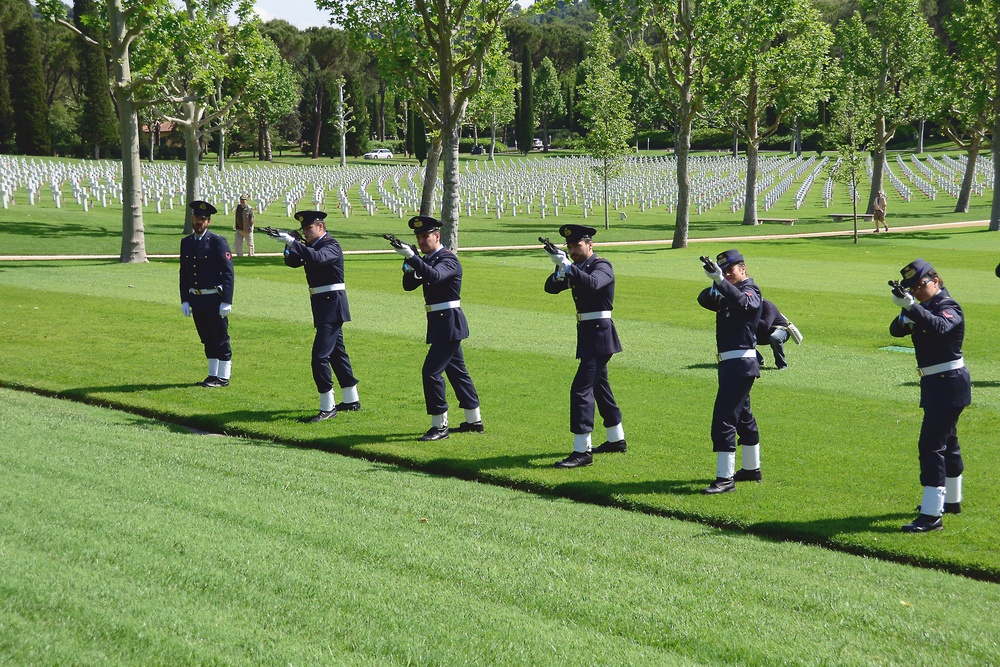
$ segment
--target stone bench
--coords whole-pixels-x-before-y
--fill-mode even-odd
[[[798,219],[792,218],[758,218],[758,223],[780,223],[787,226],[793,226]]]
[[[834,222],[842,222],[846,220],[854,219],[854,214],[850,213],[846,214],[830,214],[830,217],[832,217]],[[856,216],[864,221],[871,222],[873,219],[873,214],[860,213]]]

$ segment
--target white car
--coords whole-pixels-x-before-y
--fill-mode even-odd
[[[536,138],[533,139],[532,148],[534,150],[542,150],[544,147],[543,140]]]
[[[379,148],[364,154],[363,157],[365,159],[390,159],[394,157],[392,152],[386,148]]]

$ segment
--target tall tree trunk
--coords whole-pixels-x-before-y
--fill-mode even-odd
[[[226,157],[227,131],[224,125],[220,125],[218,129],[218,153],[217,162],[220,172],[225,170],[226,164]]]
[[[994,194],[991,209],[991,214],[989,226],[989,231],[1000,231],[1000,196],[996,196],[1000,189],[1000,114],[994,120],[991,138],[991,149],[994,170],[993,189]],[[997,74],[1000,74],[1000,50],[998,50],[997,67]],[[1000,97],[1000,79],[997,83],[998,93],[998,97]],[[1000,23],[1000,17],[998,17],[998,23]]]
[[[751,77],[747,100],[746,138],[747,142],[747,169],[745,191],[744,216],[742,225],[754,225],[758,224],[756,212],[757,200],[756,186],[757,182],[759,144],[758,109],[758,87],[757,80]]]
[[[383,80],[379,78],[379,84],[378,95],[379,99],[378,124],[378,132],[380,141],[384,142],[386,134],[385,109],[386,88]]]
[[[311,159],[318,159],[322,125],[322,114],[324,91],[324,84],[321,78],[317,81],[316,90],[314,96],[314,104],[313,108],[314,114],[313,142]]]
[[[127,33],[122,0],[108,2],[108,15],[112,43],[116,45],[111,60],[114,64],[115,83],[113,93],[118,112],[118,126],[122,155],[122,235],[120,257],[122,263],[147,262],[144,239],[144,228],[141,193],[143,189],[139,148],[140,141],[137,111],[128,87],[131,83],[129,44],[124,38]]]
[[[262,124],[265,152],[265,160],[268,162],[273,162],[273,146],[268,125],[266,122]]]
[[[975,178],[975,170],[976,164],[981,148],[983,137],[977,133],[972,138],[966,150],[967,163],[959,195],[954,212],[959,213],[963,213],[968,212],[970,204],[973,183]]]
[[[185,148],[186,167],[185,171],[186,183],[186,200],[189,202],[201,199],[199,171],[200,143],[197,134],[197,120],[190,120],[182,126]],[[192,218],[192,211],[189,207],[185,207],[185,214],[184,235],[193,233]],[[183,105],[187,110],[186,117],[190,119],[197,119],[196,114],[200,111],[193,102],[188,102]]]
[[[438,169],[440,164],[442,151],[442,141],[440,134],[436,134],[431,140],[431,144],[428,148],[423,185],[421,196],[420,215],[430,215],[433,209],[434,195],[438,177]],[[444,233],[442,233],[442,240],[444,237]]]
[[[440,218],[442,223],[441,235],[443,244],[453,250],[458,250],[459,211],[461,206],[459,185],[460,181],[459,154],[460,123],[453,123],[448,130],[442,130],[448,132],[447,139],[443,141],[441,153],[442,159],[443,200]]]
[[[872,152],[873,164],[872,178],[868,204],[866,208],[866,214],[873,214],[874,210],[874,204],[877,194],[883,187],[884,168],[886,153],[886,147],[889,138],[886,133],[886,129],[885,116],[879,115],[876,120],[876,135],[874,140],[875,148]]]
[[[675,150],[677,166],[677,178],[678,194],[674,233],[672,243],[672,248],[687,248],[690,216],[690,197],[691,183],[689,167],[690,146],[693,117],[693,111],[691,107],[690,88],[686,87],[681,93],[680,121],[675,138]]]
[[[122,234],[120,256],[120,263],[139,263],[147,261],[144,240],[144,228],[142,202],[142,180],[139,147],[138,115],[129,93],[116,84],[115,89],[115,101],[118,108],[118,125],[122,151]],[[129,77],[118,81],[130,80],[128,59],[115,59],[119,77]]]
[[[339,135],[339,141],[340,145],[339,152],[340,160],[339,164],[341,168],[346,167],[346,146],[347,124],[345,116],[344,93],[345,81],[341,79],[337,83],[338,94],[336,112],[337,124]]]
[[[920,154],[924,153],[924,139],[925,121],[924,119],[920,119],[917,124],[917,153]]]

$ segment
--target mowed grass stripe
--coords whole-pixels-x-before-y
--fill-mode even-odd
[[[805,331],[806,344],[789,349],[791,369],[781,375],[767,369],[753,392],[754,407],[762,428],[765,482],[714,500],[696,494],[714,472],[708,433],[716,383],[713,316],[693,301],[705,282],[695,256],[701,251],[608,251],[618,274],[617,320],[626,350],[610,364],[613,387],[624,410],[629,454],[599,458],[594,468],[567,473],[550,466],[568,451],[568,390],[574,372],[575,324],[571,299],[544,294],[540,287],[550,267],[546,258],[507,253],[462,256],[466,272],[463,300],[473,333],[464,348],[483,401],[487,434],[455,436],[440,443],[418,443],[413,439],[427,427],[418,374],[426,350],[420,294],[401,292],[397,258],[348,259],[348,283],[355,320],[344,329],[359,378],[364,410],[316,427],[295,421],[316,412],[317,400],[309,369],[312,330],[303,277],[273,260],[240,266],[232,330],[235,348],[234,385],[218,393],[191,386],[206,373],[194,327],[177,309],[176,264],[160,261],[141,268],[102,264],[32,264],[0,272],[9,344],[0,349],[0,381],[107,403],[211,430],[244,433],[601,503],[611,503],[954,569],[990,578],[1000,576],[1000,557],[993,550],[1000,504],[988,491],[997,485],[995,434],[1000,406],[1000,366],[992,352],[1000,324],[992,304],[991,234],[943,232],[941,241],[923,245],[918,252],[940,267],[970,319],[966,351],[976,384],[975,400],[959,424],[967,462],[965,515],[948,518],[945,532],[917,539],[897,533],[918,502],[916,442],[920,417],[914,357],[879,349],[899,342],[886,334],[894,313],[884,283],[917,253],[911,245],[857,246],[849,243],[763,242],[741,245],[765,292]],[[461,411],[453,405],[452,421],[461,421]]]
[[[991,620],[1000,598],[997,585],[798,545],[742,536],[710,527],[499,489],[271,443],[187,434],[141,417],[1,389],[0,456],[6,479],[0,490],[0,545],[6,566],[0,570],[0,642],[8,659],[17,664],[307,663],[311,664],[764,665],[990,665],[1000,648],[1000,631]]]

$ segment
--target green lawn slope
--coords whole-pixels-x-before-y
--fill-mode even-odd
[[[617,273],[616,320],[625,350],[610,365],[611,381],[624,414],[629,453],[598,458],[592,468],[567,471],[551,467],[569,451],[568,393],[575,366],[575,323],[571,298],[543,294],[542,285],[551,265],[541,251],[464,253],[463,305],[473,333],[465,344],[467,363],[482,397],[486,434],[458,434],[436,444],[415,441],[427,426],[420,386],[425,320],[420,296],[402,292],[396,256],[352,256],[347,259],[347,285],[354,321],[344,327],[365,410],[313,425],[298,422],[318,409],[308,363],[313,332],[303,276],[271,257],[237,260],[237,285],[231,327],[234,349],[233,384],[222,391],[196,387],[207,370],[193,324],[179,313],[176,260],[129,266],[106,262],[0,264],[3,345],[0,349],[0,383],[122,408],[180,423],[410,466],[414,468],[743,529],[755,533],[932,566],[994,580],[1000,577],[1000,557],[996,549],[1000,519],[997,430],[1000,411],[1000,363],[994,349],[1000,330],[993,270],[1000,255],[1000,237],[982,230],[931,230],[866,237],[856,246],[849,239],[741,241],[751,275],[805,334],[804,345],[789,349],[790,369],[781,374],[765,369],[751,396],[762,434],[763,484],[741,485],[735,493],[709,498],[697,493],[715,474],[708,431],[715,391],[714,316],[696,305],[695,296],[706,284],[696,255],[717,252],[727,247],[603,249]],[[913,354],[889,350],[888,323],[896,314],[885,282],[918,255],[934,263],[969,319],[965,352],[974,382],[974,401],[958,426],[967,465],[963,515],[946,517],[946,530],[926,536],[902,535],[898,526],[912,518],[919,496],[916,442],[921,416]]]
[[[0,526],[0,663],[16,665],[196,665],[281,664],[308,665],[574,665],[911,666],[969,667],[995,665],[1000,648],[1000,631],[994,619],[1000,596],[995,584],[677,521],[449,479],[268,441],[199,435],[143,417],[0,389]],[[234,390],[228,400],[242,405],[244,395]],[[159,341],[173,347],[171,329]],[[199,409],[215,410],[214,397]],[[487,436],[482,447],[501,445]]]

